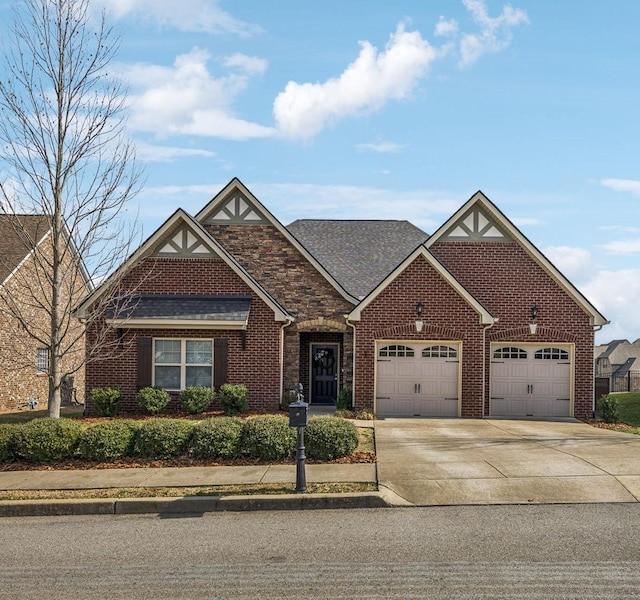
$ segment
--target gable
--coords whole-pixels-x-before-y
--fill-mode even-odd
[[[489,325],[494,323],[494,318],[488,310],[458,281],[452,275],[422,244],[415,250],[374,289],[349,315],[349,320],[360,321],[362,311],[368,306],[386,289],[406,272],[421,258],[425,260],[448,286],[468,304],[478,315],[480,324]]]
[[[129,271],[148,257],[175,258],[211,258],[220,259],[265,302],[273,312],[276,321],[293,321],[292,317],[250,274],[191,217],[181,209],[179,209],[162,225],[99,287],[82,302],[76,310],[76,316],[83,318],[88,317],[90,309],[102,296],[111,292],[114,284],[121,280]]]
[[[515,245],[528,255],[535,264],[561,288],[566,295],[590,318],[594,326],[603,326],[609,322],[577,289],[482,192],[478,191],[448,220],[425,242],[425,246],[435,252],[437,247],[462,245],[458,252],[444,251],[438,248],[437,255],[449,269],[454,267],[448,261],[447,255],[455,254],[461,263],[465,262],[464,250],[465,242],[481,246],[485,248],[510,244]],[[457,278],[462,276],[459,268]],[[494,268],[499,263],[493,263]]]

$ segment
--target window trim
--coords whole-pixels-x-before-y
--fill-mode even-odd
[[[50,353],[49,348],[43,347],[38,347],[36,353],[36,375],[48,375],[50,368]],[[44,367],[43,369],[41,359],[44,354]]]
[[[180,388],[162,388],[167,391],[174,392],[178,392],[185,389],[186,385],[187,367],[198,367],[209,366],[211,373],[211,382],[209,387],[213,387],[214,379],[214,338],[173,338],[159,337],[152,339],[152,372],[151,383],[155,388],[156,382],[156,367],[180,367]],[[180,341],[180,363],[156,363],[156,341]],[[208,342],[211,347],[211,363],[187,363],[187,346],[188,342]]]

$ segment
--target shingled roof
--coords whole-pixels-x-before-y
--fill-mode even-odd
[[[35,247],[50,229],[50,225],[48,217],[44,215],[16,215],[0,214],[0,283],[4,283],[7,278],[21,262]]]
[[[288,230],[351,295],[362,298],[370,292],[399,264],[414,250],[428,239],[429,235],[407,221],[379,220],[327,220],[299,219],[286,226]]]

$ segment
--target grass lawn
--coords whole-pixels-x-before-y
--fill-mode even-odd
[[[615,393],[611,395],[618,401],[618,413],[620,422],[635,427],[635,429],[623,428],[618,428],[613,424],[612,429],[618,429],[627,433],[632,433],[640,435],[640,392],[625,392],[623,393]]]
[[[8,411],[0,412],[0,423],[21,423],[30,421],[35,418],[43,418],[48,416],[47,409],[42,409],[40,410],[26,410]],[[66,418],[81,419],[83,416],[83,406],[75,406],[62,406],[60,416]]]
[[[618,401],[619,416],[621,421],[634,426],[640,427],[640,392],[628,392],[626,393],[616,393],[614,396]]]

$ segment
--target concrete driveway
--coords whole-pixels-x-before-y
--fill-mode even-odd
[[[595,428],[572,419],[538,421],[497,419],[474,420],[464,419],[388,419],[375,421],[378,478],[379,484],[387,499],[395,504],[426,505],[632,502],[640,502],[640,436]]]

